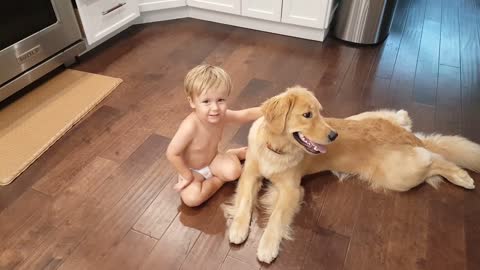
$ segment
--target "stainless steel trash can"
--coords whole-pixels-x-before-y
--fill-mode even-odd
[[[354,43],[365,44],[376,44],[381,42],[387,37],[389,33],[397,2],[396,0],[340,0],[339,9],[337,13],[336,22],[334,30],[334,34],[337,38]]]

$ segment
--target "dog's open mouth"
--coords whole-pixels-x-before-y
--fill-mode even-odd
[[[294,132],[293,135],[296,140],[302,145],[304,146],[306,150],[313,154],[327,153],[326,152],[327,150],[325,146],[314,142],[309,139],[299,132]]]

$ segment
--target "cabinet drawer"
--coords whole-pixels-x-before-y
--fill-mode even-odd
[[[333,8],[333,4],[338,2],[335,0],[283,0],[282,18],[282,22],[287,23],[310,27],[324,29],[328,28],[330,22],[331,16],[331,12]]]
[[[241,0],[187,0],[187,5],[189,6],[206,9],[222,12],[240,15],[241,13]]]
[[[139,10],[137,0],[76,0],[79,14],[87,41],[90,45],[132,21],[139,16]]]

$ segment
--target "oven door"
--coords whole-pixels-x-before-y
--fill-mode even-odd
[[[76,20],[72,5],[70,0],[14,0],[10,1],[3,1],[0,11],[0,85],[1,85],[13,79],[25,71],[81,39],[81,33]]]

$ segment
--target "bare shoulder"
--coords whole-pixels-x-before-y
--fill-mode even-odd
[[[175,135],[176,136],[180,135],[180,136],[184,137],[187,136],[192,135],[196,132],[197,128],[197,123],[193,113],[189,115],[180,123],[180,124]]]

